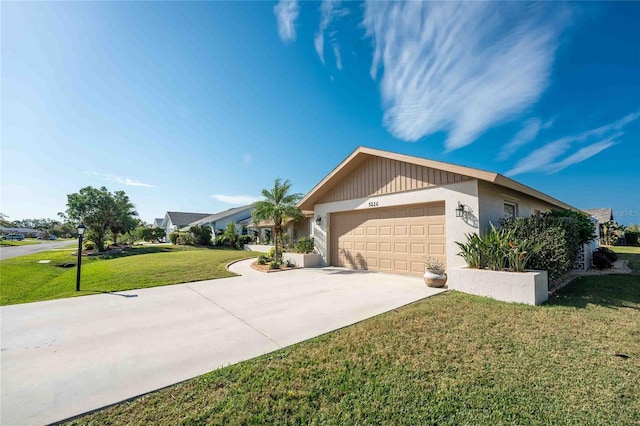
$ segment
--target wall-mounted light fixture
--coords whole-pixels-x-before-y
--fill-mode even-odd
[[[316,224],[319,225],[321,224],[322,219],[320,215],[318,215],[316,219]]]
[[[466,213],[469,211],[464,208],[467,207],[463,204],[459,202],[458,201],[458,205],[455,211],[456,213],[456,217],[464,217],[465,213]]]

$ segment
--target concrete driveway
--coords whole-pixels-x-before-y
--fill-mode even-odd
[[[236,263],[230,268],[243,276],[125,292],[10,306],[0,308],[2,338],[1,367],[1,425],[46,424],[64,419],[176,383],[233,363],[252,358],[351,324],[443,291],[426,287],[421,279],[338,268],[306,269],[266,274],[249,269],[250,260]]]

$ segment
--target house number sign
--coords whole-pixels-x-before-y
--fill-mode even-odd
[[[377,207],[379,206],[379,202],[377,201],[370,201],[369,203],[368,201],[368,206],[371,207]]]

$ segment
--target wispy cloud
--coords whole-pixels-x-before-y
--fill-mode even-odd
[[[559,33],[566,25],[568,10],[566,5],[528,4],[523,3],[465,2],[366,2],[363,25],[374,46],[373,60],[370,72],[374,79],[382,69],[380,84],[384,111],[383,122],[392,135],[403,140],[416,141],[425,136],[441,131],[447,131],[446,149],[451,150],[468,145],[489,128],[511,118],[536,102],[548,85]]]
[[[550,174],[555,173],[567,167],[585,160],[614,145],[624,135],[623,128],[640,117],[640,113],[630,114],[619,120],[603,126],[574,135],[561,138],[547,144],[535,150],[525,157],[518,161],[516,165],[510,170],[505,175],[512,176],[528,172],[538,171]],[[561,157],[573,149],[577,144],[588,143],[589,145],[583,147],[561,159]]]
[[[251,204],[264,198],[258,197],[246,195],[233,195],[216,194],[209,196],[216,200],[224,203],[238,205],[242,205]]]
[[[551,121],[544,123],[538,118],[533,118],[526,121],[522,129],[514,136],[512,140],[503,147],[497,159],[501,161],[508,159],[512,154],[522,147],[536,138],[540,130],[551,127],[553,122]]]
[[[340,17],[345,16],[349,14],[349,10],[345,8],[339,8],[341,0],[323,0],[321,7],[321,19],[319,28],[314,38],[314,47],[323,65],[325,64],[324,49],[325,33],[334,19]],[[329,42],[330,40],[332,50],[336,59],[336,67],[338,70],[342,70],[342,63],[339,45],[336,39],[336,32],[334,31],[328,34]]]
[[[125,177],[118,176],[110,174],[100,173],[93,171],[85,172],[86,174],[90,174],[101,178],[107,181],[121,184],[129,186],[146,187],[154,187],[154,185],[149,184],[145,183]]]
[[[300,8],[297,0],[280,0],[278,4],[274,8],[274,14],[276,15],[278,23],[278,32],[281,40],[285,42],[294,41],[296,38],[296,33],[295,22],[298,17]]]

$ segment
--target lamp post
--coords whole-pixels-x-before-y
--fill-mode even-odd
[[[77,270],[76,287],[76,291],[80,291],[81,264],[82,246],[83,236],[86,228],[83,224],[79,224],[77,228],[79,243],[78,242],[77,263]]]

